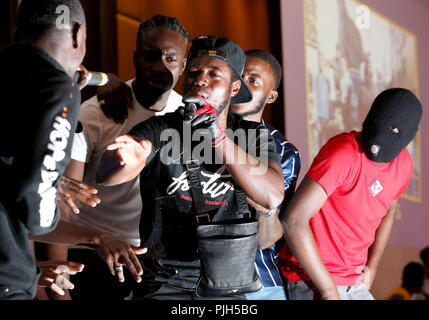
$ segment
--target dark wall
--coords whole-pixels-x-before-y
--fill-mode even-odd
[[[0,47],[5,45],[12,41],[13,31],[16,26],[17,11],[18,5],[18,0],[2,0],[0,3]]]
[[[283,67],[282,46],[282,42],[278,39],[282,39],[281,30],[281,19],[280,0],[267,0],[268,4],[269,22],[270,51],[276,58]],[[279,96],[275,102],[270,106],[267,107],[271,109],[271,125],[279,131],[285,134],[286,132],[284,124],[284,111],[286,107],[284,104],[283,85],[282,86],[283,80],[278,89]]]
[[[10,23],[9,10],[9,1],[4,1],[0,2],[0,46],[2,46],[10,41],[10,36],[9,27]]]
[[[85,11],[87,23],[87,52],[83,64],[89,71],[101,71],[109,73],[117,73],[117,58],[116,35],[116,0],[98,0],[84,1],[80,0]],[[96,87],[87,87],[82,90],[82,102],[96,94]]]

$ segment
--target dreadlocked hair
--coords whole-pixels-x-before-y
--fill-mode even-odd
[[[177,18],[157,14],[148,20],[140,24],[138,31],[137,42],[141,39],[143,32],[157,28],[164,28],[180,33],[188,42],[188,33],[186,30]]]

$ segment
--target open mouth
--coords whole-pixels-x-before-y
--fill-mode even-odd
[[[197,91],[198,90],[192,91],[192,90],[185,95],[187,96],[191,96],[198,95],[202,97],[206,100],[208,99],[208,95],[206,93]]]

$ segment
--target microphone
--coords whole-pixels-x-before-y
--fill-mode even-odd
[[[77,126],[75,132],[76,133],[81,133],[83,131],[83,127],[81,122],[79,121],[78,120]]]
[[[107,74],[100,72],[90,71],[90,72],[92,75],[92,77],[88,84],[88,86],[104,86],[109,80]],[[79,79],[80,79],[81,73],[80,71],[76,71],[73,81],[76,83],[78,83]]]
[[[194,117],[197,110],[205,106],[204,100],[203,100],[201,96],[197,95],[192,95],[190,96],[185,96],[182,101],[183,101],[184,105],[184,119],[185,121],[189,121]]]

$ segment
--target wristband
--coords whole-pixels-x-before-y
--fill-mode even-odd
[[[269,210],[267,213],[263,213],[258,210],[256,210],[257,214],[258,214],[266,218],[270,218],[276,213],[277,209],[273,209]]]

